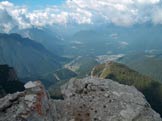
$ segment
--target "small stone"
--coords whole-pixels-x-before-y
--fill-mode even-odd
[[[25,89],[28,89],[36,87],[36,84],[31,81],[30,81],[24,85]]]
[[[110,95],[106,93],[105,92],[104,96],[107,97]]]
[[[24,99],[25,99],[25,101],[35,102],[36,100],[36,95],[32,94],[28,95],[26,95]]]

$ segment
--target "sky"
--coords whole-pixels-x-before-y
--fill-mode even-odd
[[[65,2],[65,0],[9,0],[7,1],[15,4],[18,5],[26,5],[32,9],[39,7],[50,5],[57,5],[61,4]],[[1,2],[5,0],[0,0]]]
[[[9,32],[15,28],[20,29],[25,29],[34,27],[41,28],[48,26],[53,26],[57,24],[60,25],[65,25],[76,24],[80,25],[82,24],[86,25],[88,24],[92,25],[105,24],[113,24],[117,26],[127,27],[132,26],[136,24],[142,24],[149,23],[159,25],[157,24],[162,24],[162,0],[10,0],[6,1],[0,0],[0,30],[5,32]]]

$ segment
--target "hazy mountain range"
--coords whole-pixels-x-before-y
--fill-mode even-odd
[[[17,33],[18,33],[23,37],[28,38],[32,40],[34,40],[39,43],[43,45],[45,47],[51,52],[54,54],[57,54],[55,53],[59,54],[63,53],[63,45],[64,45],[63,41],[61,37],[62,36],[58,34],[53,31],[51,31],[48,29],[42,29],[32,28],[30,29],[26,29],[17,31]]]
[[[143,25],[137,25],[129,27],[120,27],[112,25],[102,26],[91,29],[80,30],[70,37],[68,40],[70,44],[71,48],[68,52],[71,52],[71,54],[82,55],[89,54],[98,55],[105,54],[124,53],[128,54],[129,53],[137,53],[146,51],[151,50],[161,50],[161,42],[162,44],[161,33],[162,29],[161,25],[156,25],[147,24]]]
[[[17,34],[0,34],[0,63],[3,64],[7,64],[15,68],[19,76],[19,77],[23,78],[27,77],[38,76],[51,72],[52,72],[61,67],[61,57],[57,56],[50,52],[41,44],[28,38],[24,38]]]

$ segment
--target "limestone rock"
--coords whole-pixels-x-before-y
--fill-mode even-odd
[[[34,82],[30,82],[25,85],[26,89],[24,92],[20,92],[13,94],[8,95],[0,100],[0,121],[162,121],[159,114],[154,111],[150,106],[143,96],[136,88],[120,84],[111,80],[104,79],[100,79],[87,77],[83,79],[73,79],[63,86],[61,90],[64,96],[64,100],[51,100],[48,95],[42,84],[38,81]]]
[[[153,110],[151,108],[147,101],[145,99],[142,93],[138,92],[136,88],[120,84],[111,80],[105,79],[106,80],[102,79],[93,78],[87,77],[89,78],[81,79],[73,79],[62,87],[62,92],[64,95],[65,99],[61,101],[55,101],[56,108],[57,114],[57,121],[162,121],[159,114],[158,114]]]
[[[25,89],[28,89],[36,87],[36,84],[34,82],[30,81],[24,85]]]
[[[0,100],[0,121],[54,121],[54,117],[52,111],[54,111],[54,109],[51,104],[50,101],[49,97],[46,92],[43,85],[38,81],[34,82],[30,82],[25,85],[26,90],[25,91],[21,93],[17,93],[9,95],[1,99]]]

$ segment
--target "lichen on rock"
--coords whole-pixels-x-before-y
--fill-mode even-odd
[[[30,82],[26,84],[26,89],[24,92],[20,92],[13,94],[8,95],[0,100],[0,121],[162,121],[159,114],[154,111],[150,106],[146,100],[143,94],[141,93],[134,87],[123,85],[108,79],[104,79],[92,78],[88,77],[83,79],[72,79],[67,83],[61,87],[62,94],[64,95],[64,100],[54,100],[50,99],[47,92],[43,86],[40,81]]]
[[[26,84],[25,85],[25,91],[21,93],[17,93],[9,95],[8,95],[0,100],[0,105],[1,103],[0,110],[0,121],[53,121],[54,117],[53,118],[52,111],[54,110],[50,102],[49,96],[48,96],[44,87],[39,80],[34,82],[29,82]]]
[[[56,120],[61,121],[73,121],[71,120],[78,121],[162,121],[159,114],[152,110],[150,106],[144,97],[145,96],[141,93],[134,87],[123,85],[108,79],[103,79],[93,78],[87,77],[89,78],[79,79],[73,79],[71,80],[66,84],[62,87],[62,92],[65,98],[64,100],[55,102],[56,104],[57,113],[59,118]]]

